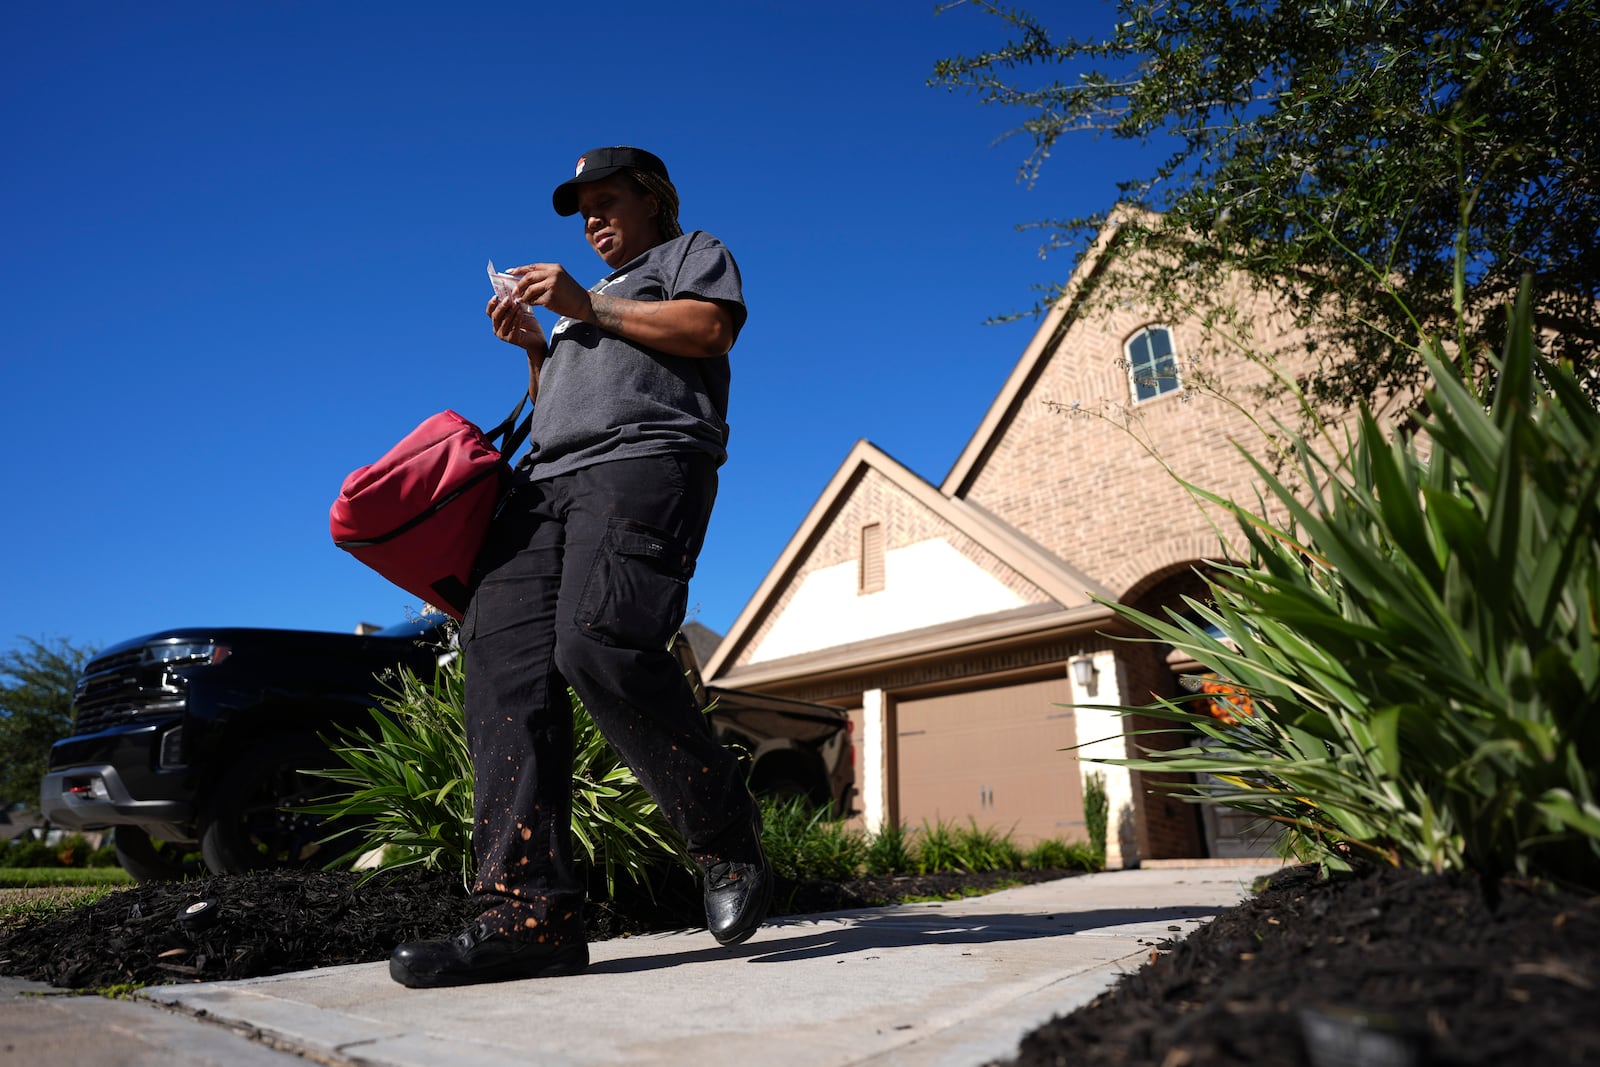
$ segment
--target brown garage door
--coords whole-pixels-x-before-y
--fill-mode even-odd
[[[1085,840],[1079,767],[1075,753],[1060,751],[1077,743],[1073,715],[1067,678],[1053,679],[895,702],[896,761],[899,819],[913,829],[940,819],[966,826],[970,817],[979,825],[1012,833],[1015,842],[1024,845],[1048,838]]]

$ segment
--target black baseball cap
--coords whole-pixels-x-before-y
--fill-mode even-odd
[[[603,179],[629,168],[654,173],[670,181],[666,167],[660,158],[645,150],[626,146],[616,146],[591,149],[578,159],[575,176],[558,186],[551,197],[556,214],[566,217],[576,214],[578,209],[578,185]]]

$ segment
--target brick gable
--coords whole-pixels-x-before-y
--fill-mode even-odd
[[[1274,417],[1293,422],[1296,410],[1288,399],[1265,405],[1258,394],[1272,379],[1262,364],[1221,346],[1196,323],[1168,323],[1184,384],[1178,391],[1134,405],[1123,357],[1125,340],[1155,320],[1136,308],[1075,318],[1063,324],[992,424],[991,438],[974,447],[977,457],[961,475],[956,492],[1118,594],[1174,563],[1220,557],[1224,535],[1235,540],[1234,523],[1213,506],[1202,507],[1175,479],[1182,478],[1216,493],[1255,503],[1257,476],[1230,441],[1238,441],[1258,453],[1265,441],[1251,418],[1270,428]],[[1292,366],[1305,360],[1296,353],[1297,333],[1279,326],[1265,297],[1238,296],[1252,311],[1256,335]]]

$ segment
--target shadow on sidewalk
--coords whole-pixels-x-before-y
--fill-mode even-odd
[[[752,942],[733,948],[707,948],[650,956],[594,961],[587,974],[624,974],[713,962],[780,963],[934,944],[973,945],[1072,936],[1120,926],[1210,919],[1223,907],[1183,906],[1177,907],[1102,910],[1029,915],[1011,913],[942,915],[936,912],[871,914],[856,918],[780,919],[767,923]]]

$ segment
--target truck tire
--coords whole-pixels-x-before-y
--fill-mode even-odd
[[[757,786],[752,787],[752,792],[758,799],[769,800],[780,805],[787,804],[796,800],[802,800],[809,804],[813,804],[813,790],[795,778],[783,777],[763,781]]]
[[[193,842],[175,843],[155,840],[142,827],[123,825],[114,828],[112,835],[115,854],[120,866],[138,882],[175,881],[206,874]]]
[[[831,806],[826,784],[816,775],[810,775],[798,761],[772,758],[766,764],[758,764],[748,783],[751,793],[758,799],[782,805],[800,801],[809,811]]]
[[[325,746],[311,738],[282,738],[253,744],[225,770],[202,815],[201,850],[207,867],[215,874],[233,874],[272,868],[318,869],[354,845],[355,822],[342,819],[337,825],[322,816],[295,810],[299,806],[339,790],[336,784],[303,772],[329,767],[335,761]]]

